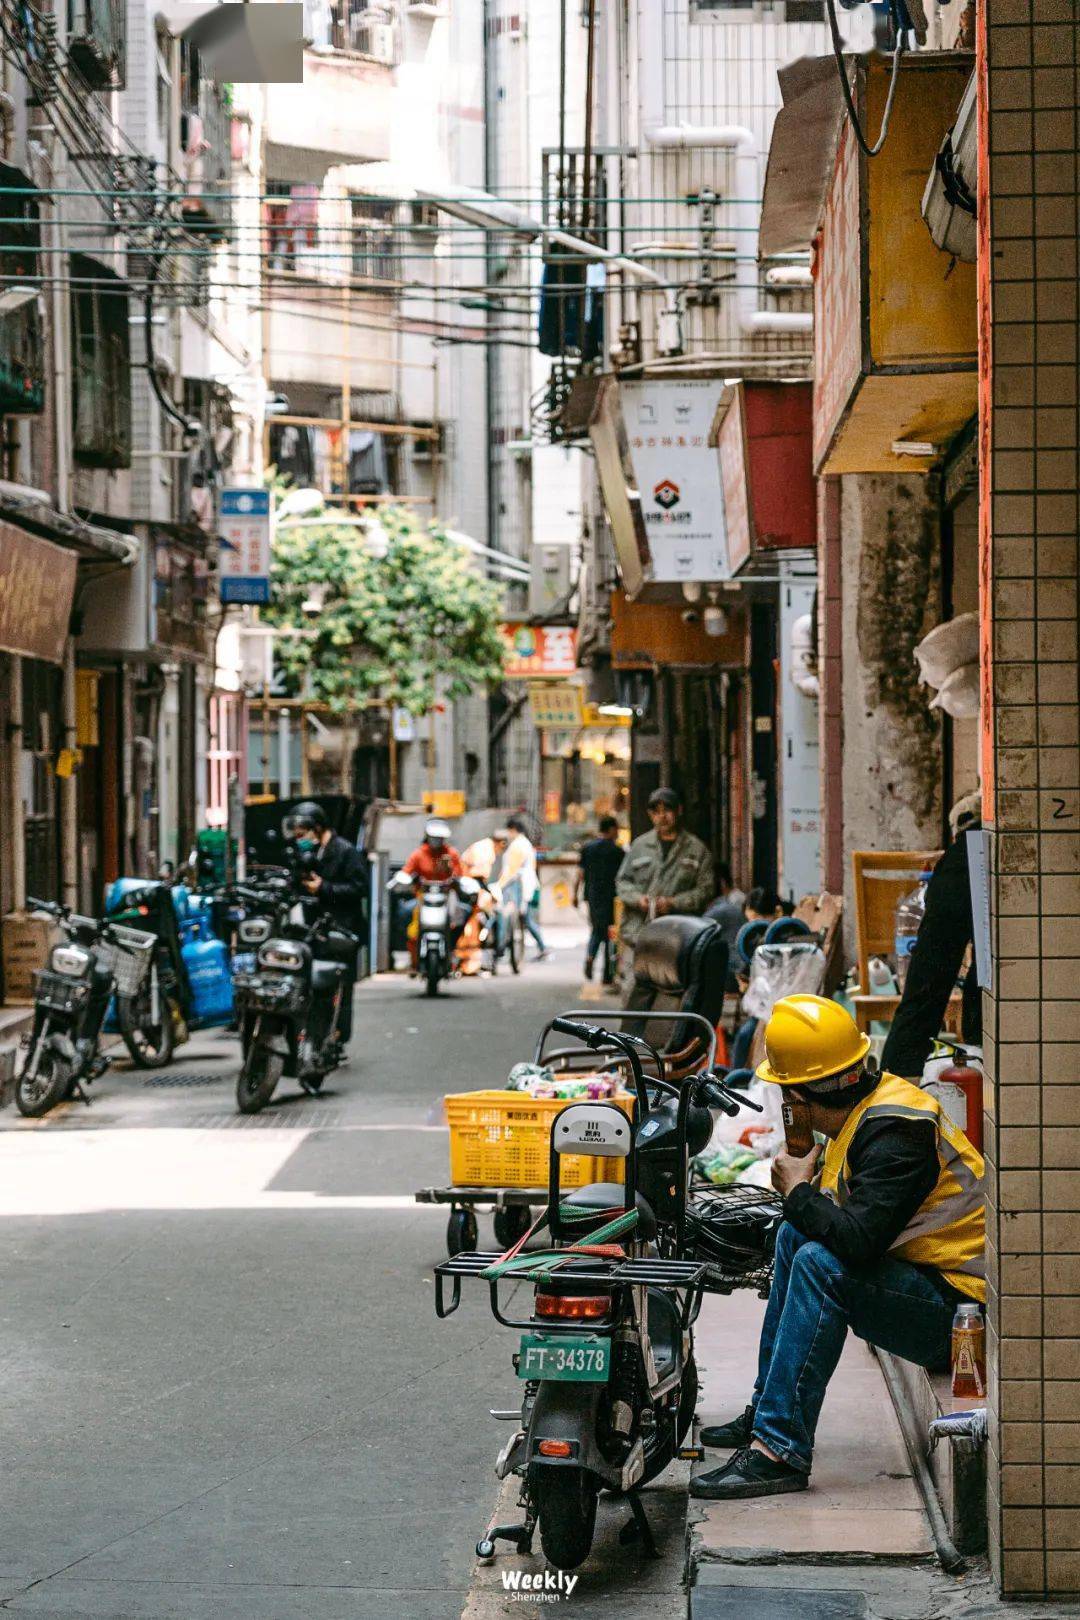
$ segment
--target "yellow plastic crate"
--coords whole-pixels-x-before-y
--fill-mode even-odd
[[[546,1187],[548,1182],[551,1125],[555,1116],[570,1103],[566,1099],[533,1099],[526,1093],[503,1090],[483,1090],[446,1096],[443,1101],[450,1130],[450,1178],[453,1185],[495,1187]],[[624,1160],[582,1155],[562,1155],[560,1185],[571,1189],[601,1181],[624,1181]],[[631,1117],[634,1099],[630,1093],[618,1092],[612,1100]]]

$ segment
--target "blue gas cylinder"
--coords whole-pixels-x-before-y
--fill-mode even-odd
[[[190,936],[181,946],[192,994],[193,1022],[199,1026],[229,1023],[233,1014],[233,993],[227,946],[210,932],[208,922],[199,919]],[[185,929],[191,928],[190,920]]]

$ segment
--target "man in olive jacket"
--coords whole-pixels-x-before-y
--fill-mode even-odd
[[[704,842],[682,827],[682,805],[678,794],[672,788],[658,788],[649,796],[648,809],[654,830],[637,837],[629,846],[617,880],[617,894],[624,905],[619,939],[624,951],[624,970],[628,986],[633,985],[632,960],[634,945],[646,921],[669,914],[701,915],[715,894],[713,860]]]

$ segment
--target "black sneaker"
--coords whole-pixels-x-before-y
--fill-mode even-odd
[[[750,1444],[752,1437],[753,1405],[748,1405],[740,1416],[724,1424],[708,1426],[700,1429],[700,1443],[709,1448],[726,1449],[744,1448]]]
[[[689,1491],[693,1497],[717,1500],[733,1500],[761,1497],[802,1491],[808,1487],[809,1475],[784,1462],[776,1461],[757,1450],[748,1447],[739,1451],[721,1468],[695,1476],[690,1480]]]

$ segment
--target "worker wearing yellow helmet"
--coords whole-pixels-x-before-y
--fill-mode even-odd
[[[726,1464],[691,1481],[692,1494],[721,1500],[765,1496],[807,1488],[820,1408],[849,1330],[872,1345],[934,1370],[948,1366],[952,1317],[958,1302],[985,1301],[983,1159],[931,1094],[889,1072],[880,1073],[869,1056],[870,1041],[838,1003],[808,994],[778,1000],[765,1030],[766,1059],[756,1071],[761,1079],[782,1086],[787,1115],[826,1141],[796,1155],[789,1146],[773,1163],[773,1184],[783,1197],[783,1221],[778,1229],[772,1286],[760,1337],[758,1373],[751,1402],[739,1419],[702,1431],[705,1445],[738,1449]]]

